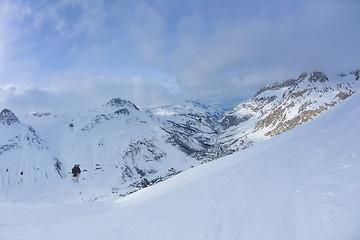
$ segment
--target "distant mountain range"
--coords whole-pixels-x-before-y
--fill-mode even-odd
[[[168,178],[180,172],[195,166],[252,146],[259,142],[280,134],[308,121],[338,104],[356,92],[360,86],[360,70],[346,74],[334,75],[317,72],[301,74],[298,78],[262,87],[253,97],[226,111],[217,107],[189,101],[181,105],[171,105],[141,110],[132,102],[119,98],[111,99],[108,103],[93,109],[72,114],[39,113],[27,114],[19,118],[9,109],[2,110],[0,114],[0,157],[1,187],[0,194],[3,198],[16,199],[31,196],[50,188],[45,194],[59,194],[72,196],[74,192],[83,200],[88,200],[125,195]],[[76,164],[82,172],[74,178],[72,171]],[[96,193],[91,192],[95,185],[100,190]]]
[[[168,134],[168,142],[201,161],[209,161],[248,147],[293,128],[315,117],[350,96],[360,88],[360,70],[346,74],[328,75],[321,72],[303,73],[298,78],[262,87],[254,96],[220,115],[221,110],[215,107],[200,105],[187,104],[178,106],[168,106],[149,110],[163,122],[163,128]],[[190,113],[188,109],[196,109]]]

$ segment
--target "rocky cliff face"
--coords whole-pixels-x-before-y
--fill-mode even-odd
[[[277,83],[272,85],[261,88],[257,95],[225,113],[220,122],[224,130],[220,135],[221,145],[230,152],[249,147],[255,143],[273,136],[280,134],[312,119],[325,111],[326,111],[353,94],[360,87],[358,71],[347,74],[335,75],[327,76],[325,73],[319,72],[306,73],[302,74],[295,80],[289,80],[281,84]],[[228,118],[232,120],[229,124]]]
[[[187,154],[201,161],[209,161],[251,146],[261,141],[289,130],[317,116],[353,94],[359,87],[359,70],[348,74],[334,75],[327,75],[321,72],[303,73],[298,78],[262,87],[256,95],[224,113],[218,114],[222,111],[211,106],[188,104],[155,108],[148,111],[151,116],[156,116],[162,125],[162,129],[166,132],[166,141]]]
[[[233,108],[228,111],[219,119],[219,123],[222,130],[216,137],[217,139],[217,143],[222,147],[224,154],[230,154],[236,151],[250,147],[258,141],[259,136],[253,133],[253,129],[257,122],[269,114],[272,110],[282,98],[286,90],[290,86],[294,83],[294,80],[290,80],[283,83],[275,83],[275,84],[263,87],[260,90],[255,96]]]
[[[330,82],[328,78],[324,73],[315,72],[313,73],[301,75],[298,79],[284,94],[281,100],[267,116],[256,124],[254,131],[268,128],[269,131],[265,133],[265,136],[274,136],[291,129],[298,125],[308,121],[325,111],[334,106],[341,101],[352,95],[355,91],[356,87],[356,78],[354,75],[354,82],[341,81],[335,82]]]

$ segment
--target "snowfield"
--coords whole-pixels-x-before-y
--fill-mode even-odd
[[[245,150],[209,163],[193,168],[165,181],[114,201],[83,202],[63,201],[56,203],[57,199],[49,199],[49,203],[0,201],[0,239],[108,239],[234,239],[259,240],[322,239],[355,240],[360,238],[360,94],[357,94],[313,120],[287,132]]]

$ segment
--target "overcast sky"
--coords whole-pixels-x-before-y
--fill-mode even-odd
[[[234,104],[255,94],[260,86],[274,82],[297,77],[301,72],[316,70],[334,72],[347,72],[360,68],[360,0],[144,0],[62,0],[58,1],[24,0],[0,0],[0,107],[22,112],[37,111],[59,111],[90,108],[103,104],[115,96],[131,100],[141,108],[178,102],[188,99],[197,99],[205,103]]]

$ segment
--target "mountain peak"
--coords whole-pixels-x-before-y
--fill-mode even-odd
[[[310,83],[315,82],[319,82],[323,83],[329,81],[329,80],[326,75],[322,72],[315,72],[317,71],[310,73],[309,77],[308,79]]]
[[[297,81],[294,79],[290,79],[280,83],[278,82],[276,82],[273,84],[261,87],[260,89],[255,96],[259,95],[259,94],[269,90],[278,90],[285,87],[288,87],[295,83]]]
[[[139,111],[139,109],[135,104],[130,101],[124,99],[118,98],[114,98],[110,100],[106,105],[109,105],[113,107],[122,107],[129,106],[134,108]]]
[[[12,125],[14,123],[19,123],[19,119],[16,116],[11,110],[7,109],[3,109],[0,114],[0,120],[3,125]]]

